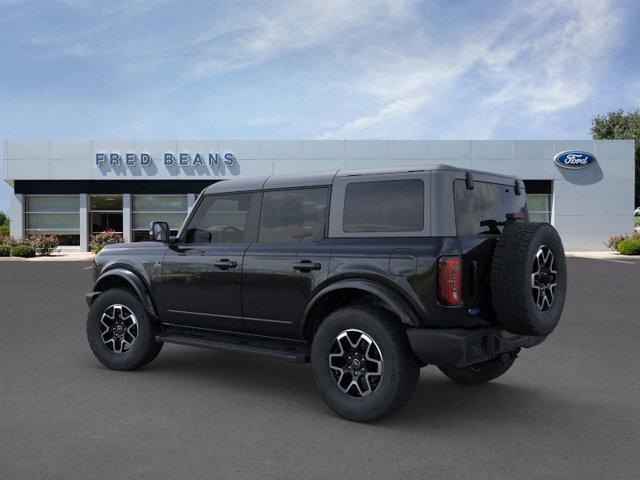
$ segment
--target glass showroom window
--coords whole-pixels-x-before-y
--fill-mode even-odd
[[[91,195],[90,200],[90,210],[91,234],[100,233],[109,230],[122,233],[123,229],[123,208],[122,195]]]
[[[535,222],[541,222],[550,223],[551,209],[551,199],[549,194],[527,194],[527,198],[526,202],[528,211],[529,213],[530,221]]]
[[[148,233],[151,221],[166,221],[169,225],[171,235],[176,235],[184,220],[187,214],[187,195],[132,195],[132,219],[133,241],[146,241],[150,239]]]
[[[54,234],[58,236],[61,245],[68,246],[78,246],[80,242],[80,234],[79,195],[25,195],[25,235],[49,235]]]

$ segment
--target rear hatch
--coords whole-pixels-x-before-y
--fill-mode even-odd
[[[496,241],[509,217],[513,216],[528,220],[525,191],[522,182],[505,178],[503,183],[491,181],[455,179],[453,183],[454,197],[455,225],[462,254],[462,296],[465,307],[465,326],[477,325],[481,320],[493,323],[495,317],[491,304],[490,271]]]

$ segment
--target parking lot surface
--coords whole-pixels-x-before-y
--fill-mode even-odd
[[[457,386],[432,367],[423,369],[416,395],[403,411],[371,425],[350,423],[334,415],[317,395],[309,366],[234,354],[167,345],[152,365],[134,372],[117,372],[106,369],[93,358],[84,338],[86,307],[83,294],[92,287],[88,262],[0,262],[0,479],[220,479],[435,478],[514,479],[537,478],[570,479],[638,478],[640,437],[640,264],[573,258],[569,260],[570,287],[565,313],[557,330],[538,348],[523,351],[511,370],[496,381],[480,386]]]

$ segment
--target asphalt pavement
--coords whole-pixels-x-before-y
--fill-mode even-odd
[[[376,424],[355,424],[339,418],[326,407],[315,390],[310,367],[237,354],[166,345],[158,358],[146,368],[131,372],[109,371],[94,359],[85,340],[85,292],[92,287],[88,262],[0,262],[0,479],[303,479],[351,478],[356,479],[563,479],[633,479],[640,473],[640,262],[620,263],[609,261],[569,258],[570,289],[564,315],[557,330],[540,346],[523,352],[510,371],[494,382],[478,386],[457,386],[432,367],[423,369],[416,395],[402,411]]]

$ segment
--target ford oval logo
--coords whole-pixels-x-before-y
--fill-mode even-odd
[[[585,168],[596,160],[595,156],[590,153],[582,151],[575,151],[566,151],[558,153],[554,158],[555,163],[559,166],[564,168],[575,169]]]

